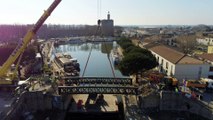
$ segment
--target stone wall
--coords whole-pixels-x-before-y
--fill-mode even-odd
[[[140,105],[142,109],[151,108],[159,107],[160,101],[160,95],[158,93],[154,93],[148,96],[143,97],[139,97],[140,103]]]
[[[193,100],[186,97],[180,93],[168,92],[161,92],[160,95],[160,110],[168,110],[181,111],[185,111],[193,113],[201,116],[208,119],[213,120],[213,108],[211,108],[206,105],[200,101],[196,100]]]
[[[154,112],[158,110],[171,111],[184,111],[196,114],[208,119],[213,120],[213,108],[211,108],[206,105],[200,101],[198,100],[193,100],[186,97],[180,93],[171,92],[167,92],[163,91],[165,92],[160,92],[160,94],[152,94],[148,96],[145,97],[139,96],[139,103],[142,110],[146,112]]]
[[[8,112],[6,118],[5,116],[5,120],[11,120],[15,118],[18,120],[24,113],[29,112],[33,112],[39,110],[43,111],[44,110],[48,110],[52,109],[52,100],[53,96],[51,95],[44,94],[41,92],[24,92],[15,102],[11,108],[12,109]]]

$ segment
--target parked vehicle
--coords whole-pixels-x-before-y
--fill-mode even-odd
[[[206,90],[208,91],[209,90],[213,90],[213,80],[208,78],[201,78],[201,81],[205,83],[206,85]]]
[[[206,86],[207,86],[205,82],[198,80],[187,80],[185,83],[186,88],[187,87],[198,88],[206,88]]]

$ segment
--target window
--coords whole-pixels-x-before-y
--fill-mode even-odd
[[[166,62],[166,69],[168,69],[168,62]]]
[[[171,64],[171,69],[170,76],[173,76],[173,71],[172,73],[173,69],[173,66]]]
[[[161,65],[163,66],[163,58],[161,61]]]
[[[213,67],[212,65],[209,69],[209,71],[213,72]]]

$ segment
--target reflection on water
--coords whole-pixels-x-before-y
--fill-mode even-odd
[[[78,44],[74,44],[60,45],[57,47],[56,48],[56,52],[69,53],[72,57],[77,58],[80,65],[81,70],[80,75],[82,75],[82,73],[85,67],[87,59],[88,59],[89,52],[92,46],[92,51],[91,56],[88,63],[84,76],[90,76],[109,77],[113,77],[113,75],[108,58],[106,57],[109,55],[111,57],[110,53],[113,48],[116,44],[114,41],[114,43],[110,42],[106,42],[104,43],[90,43]],[[123,77],[123,76],[117,68],[116,70],[113,66],[113,69],[115,69],[115,73],[116,77]],[[109,59],[112,60],[111,58]]]

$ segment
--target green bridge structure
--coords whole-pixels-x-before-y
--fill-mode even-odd
[[[65,86],[58,86],[58,91],[59,95],[68,94],[89,94],[93,93],[100,94],[122,94],[137,95],[138,93],[138,88],[132,85],[132,79],[128,77],[127,78],[123,78],[105,77],[64,77],[63,79],[65,82]]]

